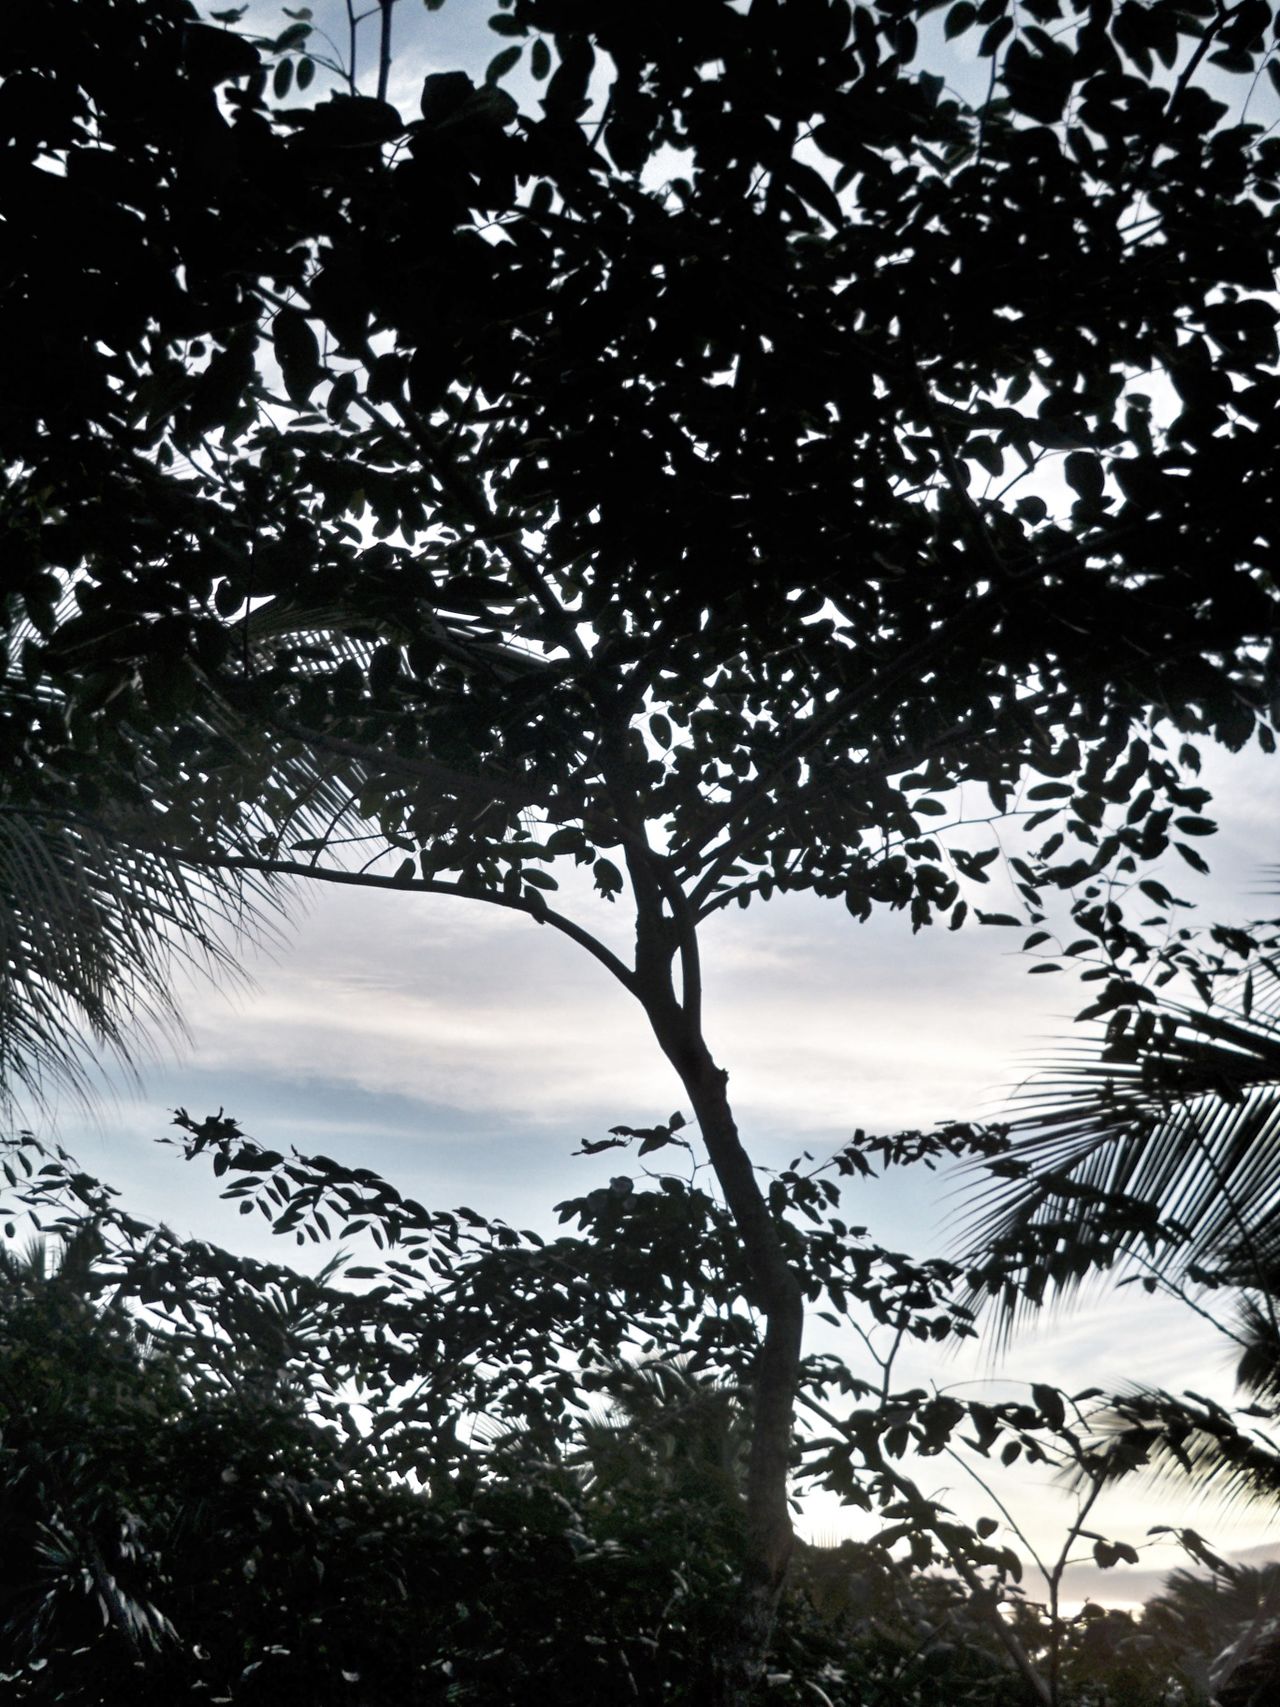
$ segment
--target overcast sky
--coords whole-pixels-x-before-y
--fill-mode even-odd
[[[319,889],[274,953],[248,957],[252,987],[232,995],[196,986],[189,999],[190,1048],[147,1071],[140,1095],[121,1085],[96,1124],[68,1106],[59,1112],[56,1132],[88,1168],[123,1188],[130,1208],[235,1247],[291,1257],[258,1223],[219,1206],[208,1175],[155,1145],[177,1103],[200,1115],[223,1106],[266,1145],[322,1151],[381,1170],[404,1191],[440,1208],[462,1203],[547,1232],[553,1204],[631,1165],[616,1154],[576,1159],[571,1152],[617,1123],[648,1124],[680,1106],[681,1093],[629,998],[594,961],[550,929],[474,902]],[[713,920],[705,945],[708,1041],[728,1073],[744,1137],[757,1161],[776,1166],[805,1148],[820,1156],[837,1149],[857,1126],[880,1131],[997,1114],[1008,1091],[1063,1035],[1085,995],[1070,977],[1028,977],[1018,932],[996,929],[912,933],[901,915],[880,914],[858,926],[839,904],[790,897]],[[927,1385],[1047,1378],[1071,1387],[1141,1381],[1229,1393],[1229,1350],[1192,1314],[1129,1289],[1041,1323],[998,1371],[973,1360],[905,1363],[902,1375]],[[1258,892],[1262,866],[1278,846],[1274,766],[1256,752],[1211,761],[1222,832],[1206,849],[1215,875],[1199,881],[1174,857],[1165,878],[1178,892],[1202,895],[1205,917],[1235,921],[1269,908]],[[391,94],[411,113],[424,72],[464,65],[477,75],[502,42],[484,28],[489,0],[453,0],[438,14],[405,0],[398,12],[403,43]],[[947,1182],[917,1171],[858,1189],[849,1209],[880,1241],[928,1254],[952,1243]],[[1266,1526],[1126,1489],[1111,1496],[1097,1527],[1134,1542],[1154,1522],[1188,1521],[1241,1550],[1267,1544]],[[1140,1601],[1181,1557],[1165,1550],[1134,1570],[1077,1578],[1076,1591]],[[1045,1543],[1061,1528],[1061,1509],[1034,1488],[1016,1495],[1030,1531]],[[565,903],[595,930],[624,926],[585,888]],[[837,1508],[808,1510],[804,1527],[823,1540],[857,1530]],[[345,43],[342,4],[317,6],[317,20]],[[990,1510],[951,1466],[960,1510]],[[255,5],[267,28],[281,25],[279,8]]]
[[[253,985],[236,993],[195,986],[187,1002],[190,1048],[146,1071],[141,1095],[122,1087],[96,1122],[64,1107],[57,1129],[85,1166],[123,1188],[128,1206],[186,1232],[283,1260],[309,1258],[216,1200],[208,1170],[156,1145],[178,1104],[198,1115],[223,1107],[265,1145],[321,1151],[381,1171],[401,1189],[437,1208],[464,1204],[550,1234],[554,1205],[637,1165],[617,1152],[586,1158],[572,1152],[616,1123],[650,1124],[681,1105],[681,1091],[634,1006],[597,963],[550,929],[478,903],[319,888],[274,953],[248,959]],[[1008,1092],[1067,1032],[1085,994],[1071,977],[1030,977],[1017,932],[994,928],[912,933],[902,915],[882,914],[859,926],[839,904],[791,898],[713,920],[705,942],[708,1038],[729,1075],[744,1138],[758,1162],[779,1166],[804,1149],[821,1159],[842,1145],[856,1126],[876,1132],[998,1114]],[[1042,1319],[997,1367],[984,1354],[951,1360],[931,1350],[902,1361],[901,1381],[993,1396],[1034,1378],[1077,1388],[1142,1382],[1230,1395],[1231,1346],[1186,1309],[1130,1289],[1094,1292],[1076,1309]],[[1210,847],[1215,878],[1200,881],[1205,917],[1235,920],[1268,907],[1258,890],[1261,860],[1277,845],[1273,763],[1256,753],[1214,762],[1223,830]],[[956,1181],[914,1169],[848,1188],[847,1212],[880,1242],[922,1255],[948,1250],[955,1239]],[[1154,1522],[1188,1522],[1237,1549],[1265,1544],[1271,1531],[1263,1521],[1223,1515],[1135,1487],[1110,1494],[1098,1526],[1137,1543]],[[1004,1471],[999,1486],[1038,1543],[1048,1544],[1062,1526],[1061,1502]],[[1180,1557],[1163,1551],[1150,1579],[1122,1566],[1091,1592],[1139,1601]],[[859,1530],[860,1520],[824,1502],[806,1511],[805,1528],[822,1539]],[[990,1507],[950,1464],[937,1485],[955,1484],[958,1507],[972,1515]],[[607,909],[583,887],[576,915],[598,929]],[[819,1324],[810,1342],[857,1356]]]

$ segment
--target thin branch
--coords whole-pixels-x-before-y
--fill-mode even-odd
[[[936,661],[941,648],[962,642],[972,633],[981,632],[1006,605],[1007,587],[1003,584],[975,597],[969,605],[904,651],[896,660],[836,696],[824,712],[804,723],[751,784],[721,807],[701,835],[689,842],[683,858],[696,865],[708,844],[768,792],[789,765],[805,758],[825,735],[854,713],[873,702],[904,679],[921,677]],[[1127,521],[1099,535],[1065,547],[1021,568],[1004,570],[1003,583],[1027,583],[1084,558],[1100,555],[1137,531],[1138,523]]]
[[[380,31],[377,94],[377,99],[382,102],[386,101],[392,58],[391,40],[392,36],[392,14],[395,0],[379,0],[380,12]]]
[[[1024,1546],[1030,1558],[1048,1582],[1049,1572],[1040,1556],[1030,1541],[1025,1532],[1001,1497],[986,1478],[960,1453],[954,1447],[946,1446],[945,1453],[973,1479],[1003,1516],[1010,1530]]]
[[[938,754],[954,749],[959,738],[979,739],[993,731],[985,726],[1000,708],[987,706],[989,719],[978,718],[952,725],[919,747],[884,753],[872,759],[840,766],[840,780],[850,783],[880,780],[921,768]],[[749,820],[701,866],[703,874],[688,898],[700,917],[715,908],[707,906],[727,870],[756,836],[800,798],[798,793],[789,800],[764,801],[765,812]],[[1054,695],[1047,693],[1015,703],[1020,713],[1041,711],[1051,705]],[[818,792],[827,792],[825,781]]]
[[[999,1614],[991,1592],[963,1551],[949,1540],[936,1521],[921,1525],[935,1534],[946,1552],[953,1568],[970,1590],[978,1607],[989,1604],[991,1627],[1021,1675],[1043,1707],[1054,1707],[1053,1697],[1049,1686],[1014,1630]],[[932,1509],[915,1483],[895,1469],[877,1450],[873,1460],[868,1456],[869,1467],[888,1481],[915,1509],[917,1515]],[[848,1436],[845,1426],[836,1415],[803,1391],[798,1396],[799,1402],[840,1434]]]
[[[1243,1349],[1247,1349],[1248,1341],[1241,1335],[1235,1332],[1190,1294],[1183,1283],[1171,1281],[1151,1259],[1137,1251],[1135,1261],[1157,1281],[1160,1289],[1198,1315],[1225,1337]]]
[[[978,598],[946,626],[946,634],[935,629],[879,672],[836,695],[824,711],[806,721],[748,787],[725,805],[704,832],[688,844],[687,860],[696,864],[703,849],[777,782],[790,765],[805,758],[827,733],[905,678],[919,676],[935,658],[941,642],[950,645],[963,638],[970,628],[976,629],[989,619],[988,606],[994,602],[990,594]]]
[[[1207,27],[1170,93],[1158,128],[1152,137],[1135,179],[1135,190],[1139,195],[1144,190],[1153,166],[1156,152],[1180,105],[1193,78],[1218,35],[1242,8],[1245,0],[1238,0],[1236,5],[1228,6],[1217,0],[1214,17]]]
[[[1051,1572],[1045,1573],[1049,1594],[1050,1650],[1050,1688],[1054,1701],[1058,1699],[1061,1668],[1061,1625],[1059,1612],[1062,1578],[1068,1563],[1071,1549],[1082,1532],[1085,1521],[1103,1490],[1106,1477],[1094,1471],[1090,1488],[1065,1536],[1061,1550]]]
[[[438,894],[479,901],[521,913],[557,929],[589,952],[633,995],[638,995],[636,975],[610,950],[577,923],[542,903],[437,879],[395,878],[313,865],[302,862],[244,855],[222,855],[174,848],[171,856],[180,863],[219,869],[255,871],[272,876],[291,876],[352,887],[399,892]]]
[[[346,72],[346,79],[349,93],[354,97],[357,93],[356,72],[357,26],[353,0],[345,0],[345,5],[348,27],[348,64]]]
[[[406,430],[425,454],[444,490],[462,505],[480,529],[480,537],[498,548],[520,581],[542,609],[566,649],[583,667],[590,666],[592,659],[573,619],[555,596],[529,551],[508,531],[502,530],[486,492],[459,470],[428,423],[403,400],[395,405]],[[357,406],[388,433],[394,433],[394,424],[363,395],[354,400]],[[376,358],[367,345],[362,353],[371,367]]]

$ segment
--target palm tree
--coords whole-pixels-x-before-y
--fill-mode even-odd
[[[970,1259],[981,1291],[999,1298],[1006,1330],[1053,1291],[1066,1295],[1098,1268],[1141,1266],[1150,1289],[1163,1282],[1227,1286],[1242,1295],[1241,1343],[1248,1341],[1247,1380],[1256,1387],[1263,1363],[1275,1370],[1280,1335],[1275,1312],[1280,1273],[1280,961],[1265,957],[1218,1005],[1199,1008],[1167,1001],[1143,1007],[1140,1022],[1112,1023],[1100,1042],[1082,1045],[1026,1086],[1005,1156],[980,1164],[987,1180],[972,1202]]]
[[[1173,1572],[1160,1593],[1144,1606],[1141,1624],[1142,1637],[1157,1647],[1173,1669],[1207,1700],[1211,1695],[1220,1707],[1266,1707],[1276,1700],[1280,1681],[1280,1562],[1256,1566],[1234,1566],[1209,1578],[1184,1569]]]
[[[1097,1267],[1139,1268],[1144,1287],[1169,1291],[1209,1315],[1238,1348],[1236,1382],[1255,1403],[1241,1416],[1209,1398],[1136,1387],[1114,1396],[1096,1423],[1101,1437],[1127,1434],[1142,1450],[1115,1458],[1116,1473],[1181,1479],[1231,1502],[1280,1503],[1280,1443],[1264,1426],[1280,1414],[1280,1068],[1280,963],[1268,952],[1219,1005],[1200,1009],[1164,1001],[1141,1027],[1113,1025],[1100,1046],[1085,1047],[1027,1087],[1027,1112],[1012,1126],[1010,1151],[993,1165],[978,1211],[992,1229],[974,1253],[974,1288],[996,1299],[1006,1333],[1052,1292],[1067,1296]],[[1270,1679],[1280,1677],[1280,1646],[1272,1643]],[[1221,1567],[1234,1582],[1237,1568]]]
[[[0,779],[0,1107],[12,1112],[20,1092],[42,1105],[54,1086],[88,1100],[103,1055],[133,1071],[141,1050],[184,1031],[175,989],[181,972],[236,979],[242,977],[238,952],[247,943],[273,936],[284,911],[284,883],[261,871],[221,861],[218,854],[243,849],[367,827],[357,801],[367,771],[349,755],[302,743],[288,734],[253,731],[211,679],[200,677],[198,702],[181,721],[202,740],[221,748],[222,765],[184,758],[175,724],[125,730],[128,758],[116,774],[95,772],[91,810],[84,805],[84,791],[64,788],[56,754],[10,767]],[[9,627],[0,673],[0,725],[32,729],[68,721],[74,708],[27,684],[20,663],[32,631],[20,620]],[[247,641],[265,664],[275,643],[302,634],[315,643],[341,624],[341,612],[279,611],[271,600],[246,620]],[[337,632],[332,644],[358,652],[369,643]]]
[[[174,984],[181,966],[216,974],[234,973],[236,940],[263,928],[272,897],[263,881],[190,867],[142,833],[142,804],[163,817],[181,781],[179,767],[166,762],[166,742],[158,729],[133,741],[133,775],[93,776],[95,804],[91,814],[67,783],[77,761],[67,706],[47,688],[33,688],[21,667],[25,649],[34,640],[30,623],[10,620],[0,661],[0,726],[17,733],[16,758],[0,775],[0,1104],[11,1113],[20,1092],[41,1104],[56,1084],[88,1097],[95,1060],[105,1053],[132,1067],[140,1040],[182,1031]]]
[[[72,672],[65,702],[45,684],[33,689],[22,670],[24,648],[36,637],[28,621],[9,619],[0,664],[0,730],[34,732],[0,778],[0,1107],[12,1106],[19,1090],[41,1102],[54,1084],[88,1097],[95,1062],[105,1053],[132,1068],[140,1042],[183,1031],[174,985],[180,970],[238,978],[238,948],[273,932],[284,912],[285,878],[268,867],[323,850],[333,866],[357,859],[370,841],[377,857],[394,852],[372,828],[368,788],[384,771],[409,770],[405,760],[239,711],[239,685],[192,666],[182,715],[123,729],[117,769],[91,772],[92,809],[85,809],[83,788],[63,786],[85,764],[70,738],[48,735],[82,717],[95,685]],[[339,601],[312,604],[275,597],[233,617],[249,672],[274,667],[281,647],[299,675],[345,657],[366,664],[377,647],[401,649],[428,630],[433,651],[457,669],[507,685],[546,668],[542,660],[499,643],[462,610],[408,610],[389,599],[382,616],[363,615],[356,629]],[[436,785],[438,811],[473,814],[496,798],[492,787],[422,757],[414,767]]]
[[[180,1032],[181,1020],[174,994],[175,974],[182,963],[217,972],[234,971],[232,947],[219,927],[242,928],[252,916],[241,886],[229,884],[218,875],[187,870],[170,854],[130,844],[103,827],[52,815],[6,792],[0,796],[0,1096],[9,1102],[19,1088],[42,1101],[53,1083],[63,1083],[83,1095],[89,1090],[95,1050],[132,1064],[140,1034]]]
[[[643,1491],[648,1500],[670,1499],[678,1506],[683,1499],[736,1512],[744,1485],[748,1434],[747,1417],[739,1389],[699,1375],[677,1362],[658,1361],[636,1366],[622,1365],[612,1372],[609,1389],[612,1401],[605,1415],[583,1422],[581,1452],[576,1462],[587,1493],[605,1501],[623,1488]]]

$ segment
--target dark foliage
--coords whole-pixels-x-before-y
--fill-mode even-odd
[[[785,1208],[761,1191],[702,1027],[698,926],[720,908],[797,890],[932,921],[1040,928],[1060,898],[1105,1014],[1133,1000],[1135,973],[1161,958],[1169,891],[1143,872],[1172,846],[1197,869],[1209,798],[1196,779],[1197,740],[1273,745],[1277,396],[1274,288],[1280,143],[1210,91],[1250,87],[1272,55],[1274,9],[1263,3],[953,5],[943,28],[988,64],[987,95],[966,102],[916,59],[930,4],[697,0],[637,8],[567,0],[512,0],[494,19],[504,44],[481,87],[458,71],[429,76],[407,116],[358,83],[286,104],[306,21],[263,43],[202,22],[182,0],[67,0],[15,7],[1,43],[5,239],[20,262],[1,278],[6,662],[0,741],[0,809],[50,839],[60,827],[226,885],[291,876],[479,898],[569,934],[634,994],[682,1084],[725,1205],[715,1234],[755,1308],[744,1561],[734,1629],[716,1651],[712,1699],[740,1703],[759,1678],[792,1538],[786,1498],[808,1276]],[[550,901],[566,863],[635,910],[635,956],[626,962]],[[83,999],[57,953],[37,964],[9,955],[5,991]],[[974,904],[1005,849],[990,825],[1011,816],[1029,833],[1005,859],[1016,910]],[[527,47],[537,94],[523,109],[501,86]]]

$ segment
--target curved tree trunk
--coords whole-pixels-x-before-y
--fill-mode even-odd
[[[804,1319],[803,1296],[798,1276],[787,1262],[775,1222],[738,1133],[727,1093],[728,1075],[716,1065],[698,1029],[673,1005],[645,1002],[654,1031],[687,1091],[710,1161],[741,1237],[752,1284],[752,1303],[764,1318],[765,1332],[755,1367],[746,1496],[747,1549],[736,1608],[720,1652],[712,1657],[713,1693],[708,1707],[745,1707],[763,1677],[774,1620],[794,1542],[787,1490]]]

